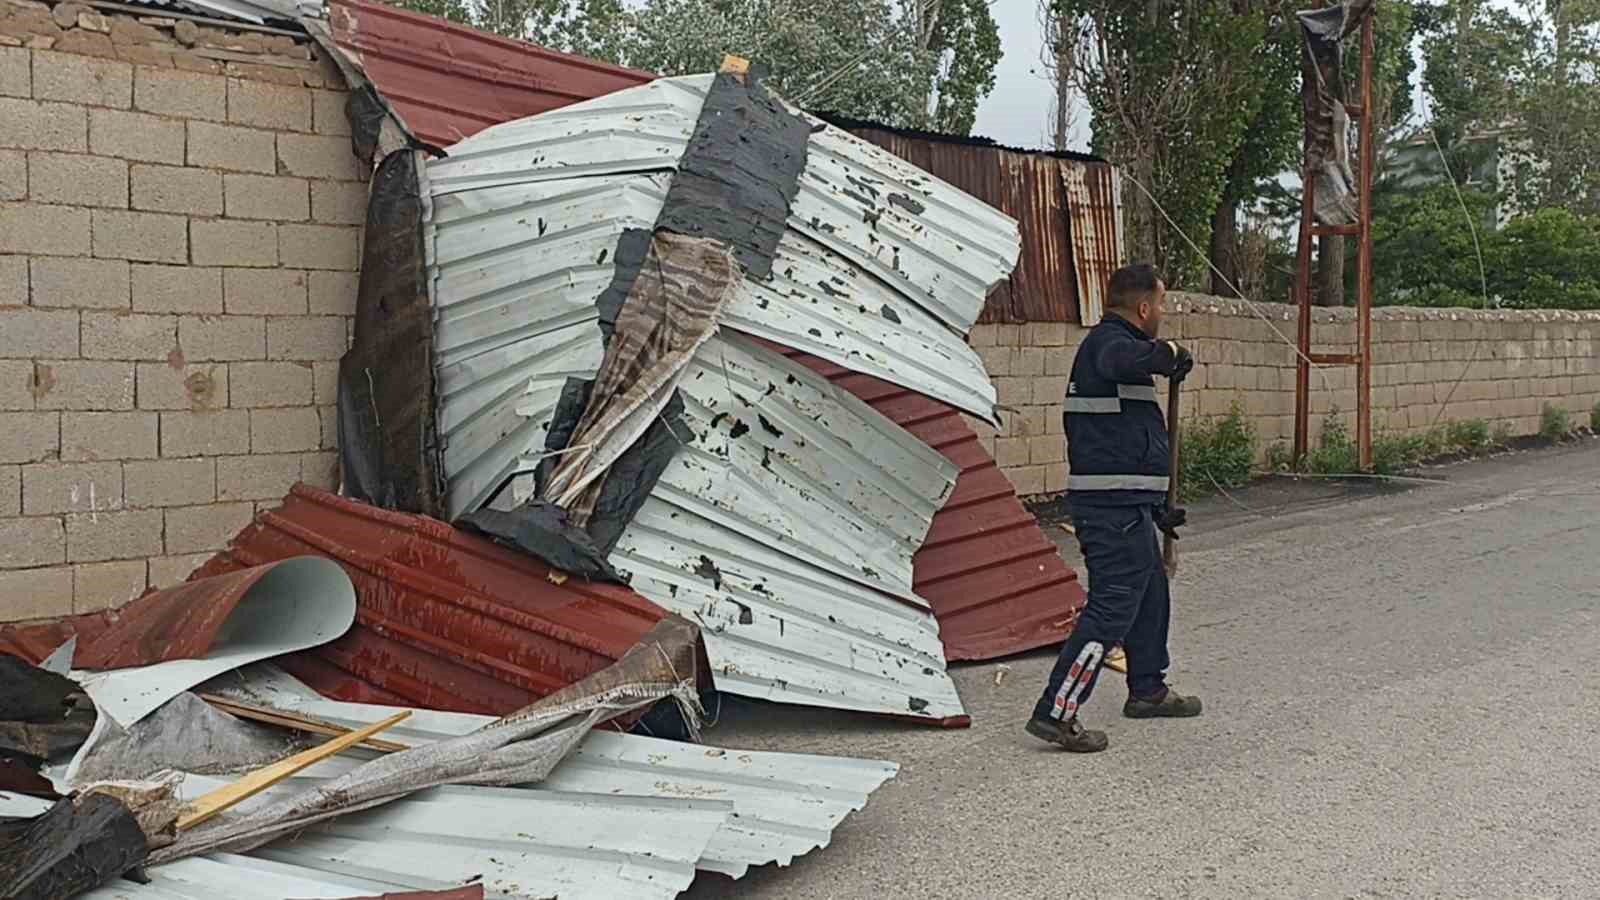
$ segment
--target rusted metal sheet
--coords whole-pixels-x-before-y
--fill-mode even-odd
[[[1062,164],[1061,177],[1067,193],[1078,300],[1078,322],[1086,326],[1097,324],[1102,316],[1106,289],[1111,275],[1124,264],[1125,250],[1123,243],[1121,181],[1116,170],[1108,166],[1083,166]]]
[[[443,147],[453,144],[491,125],[546,111],[651,80],[651,75],[553,51],[369,0],[334,0],[327,5],[335,42],[358,62],[374,85],[418,137]]]
[[[1018,266],[1010,278],[991,293],[980,323],[1079,322],[1090,324],[1098,320],[1099,298],[1113,268],[1104,268],[1104,259],[1121,258],[1120,187],[1115,168],[1102,159],[1082,154],[1015,150],[986,140],[887,128],[870,123],[827,115],[826,120],[885,149],[1017,219],[1023,240]],[[1074,180],[1091,188],[1075,195],[1072,186]],[[1093,310],[1093,318],[1083,319],[1085,307]],[[1082,299],[1086,291],[1093,295],[1089,303]]]
[[[230,571],[149,593],[123,607],[44,622],[0,627],[0,651],[37,664],[74,635],[78,641],[72,661],[73,668],[95,671],[128,668],[181,659],[203,658],[218,640],[222,628],[247,593],[273,566],[262,565]]]
[[[352,701],[398,703],[434,709],[503,715],[594,673],[618,659],[666,613],[630,589],[567,580],[535,560],[432,519],[382,510],[298,484],[280,508],[263,514],[196,574],[202,577],[292,556],[313,555],[332,559],[345,569],[357,591],[357,622],[345,636],[313,650],[284,657],[279,664],[329,696]]]
[[[791,350],[792,357],[840,385],[937,450],[961,469],[952,497],[934,518],[927,538],[914,559],[914,591],[931,605],[939,624],[939,634],[949,661],[990,659],[1057,643],[1069,635],[1086,598],[1076,573],[1063,562],[1030,513],[1021,504],[1007,479],[957,411],[922,395]]]

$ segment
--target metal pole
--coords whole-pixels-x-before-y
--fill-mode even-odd
[[[1295,423],[1293,456],[1296,463],[1303,461],[1309,449],[1309,423],[1310,357],[1312,332],[1311,295],[1311,258],[1314,194],[1314,178],[1310,166],[1303,168],[1302,212],[1297,253],[1295,297],[1299,312],[1297,343],[1299,353],[1297,357]]]
[[[1375,160],[1373,129],[1373,73],[1375,53],[1375,11],[1369,11],[1362,24],[1361,45],[1360,188],[1360,224],[1358,255],[1358,410],[1357,433],[1360,466],[1365,472],[1372,469],[1372,322],[1372,189]]]

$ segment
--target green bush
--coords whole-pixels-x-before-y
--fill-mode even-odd
[[[1561,440],[1568,436],[1573,430],[1569,411],[1562,407],[1547,403],[1542,407],[1539,435],[1546,440],[1555,441]]]
[[[1224,488],[1241,487],[1249,481],[1255,456],[1256,438],[1254,428],[1244,417],[1241,409],[1236,404],[1226,417],[1207,422],[1184,424],[1180,433],[1181,445],[1179,480],[1179,496],[1187,500],[1210,493],[1219,485]]]
[[[1600,401],[1597,401],[1590,413],[1590,427],[1593,432],[1600,433]]]
[[[1335,408],[1326,418],[1316,447],[1308,454],[1304,469],[1310,473],[1326,475],[1359,473],[1359,451],[1346,425]]]
[[[1462,421],[1447,423],[1446,428],[1448,446],[1453,450],[1474,454],[1485,452],[1494,445],[1489,422],[1483,419],[1471,419]]]
[[[1498,424],[1494,427],[1493,438],[1493,446],[1498,447],[1505,447],[1510,444],[1514,436],[1512,426],[1508,423],[1503,422]]]

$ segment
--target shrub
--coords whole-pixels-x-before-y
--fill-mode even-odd
[[[1472,454],[1478,454],[1490,449],[1493,444],[1490,426],[1486,419],[1471,419],[1463,421],[1450,423],[1446,426],[1448,446],[1454,450]]]
[[[1542,407],[1539,435],[1546,440],[1558,441],[1566,437],[1573,430],[1569,411],[1562,407],[1547,403]]]
[[[1600,435],[1600,401],[1597,401],[1590,413],[1590,429]]]
[[[1337,410],[1332,410],[1324,422],[1317,446],[1309,453],[1304,468],[1311,473],[1325,475],[1359,473],[1359,451],[1347,427]]]
[[[1253,426],[1245,420],[1241,409],[1236,404],[1226,417],[1207,422],[1185,424],[1182,429],[1179,480],[1179,496],[1187,500],[1210,493],[1218,485],[1228,489],[1248,484],[1255,456],[1256,436]]]

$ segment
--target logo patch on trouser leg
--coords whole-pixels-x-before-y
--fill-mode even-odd
[[[1104,645],[1097,641],[1089,641],[1084,645],[1069,671],[1055,697],[1051,716],[1058,720],[1070,719],[1076,712],[1083,693],[1093,681],[1104,654]]]

